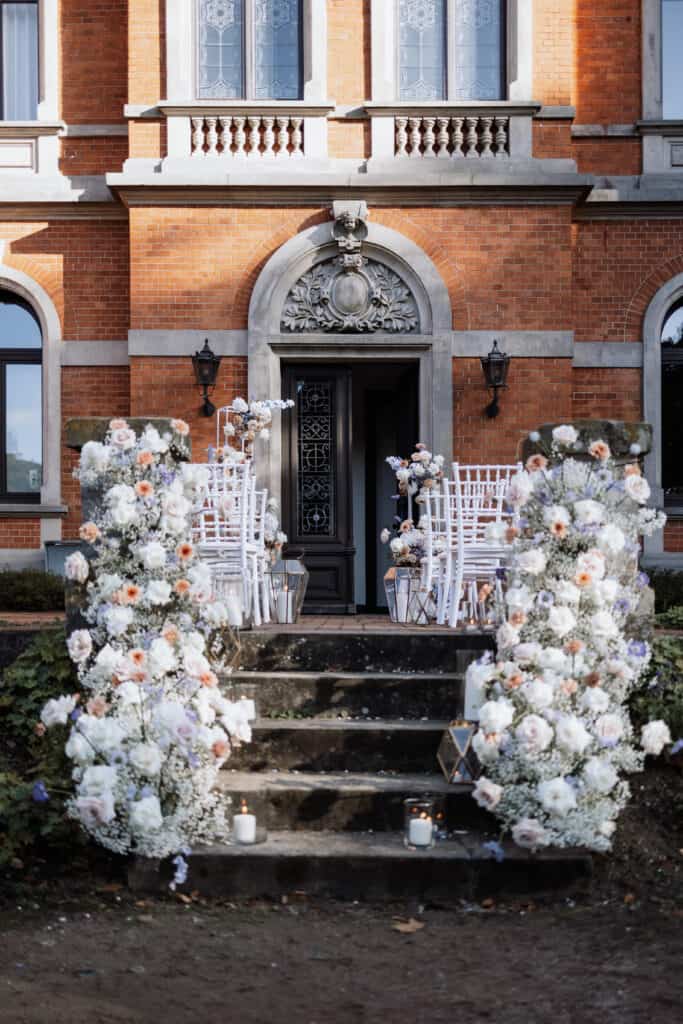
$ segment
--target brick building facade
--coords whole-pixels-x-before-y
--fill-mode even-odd
[[[592,416],[653,421],[657,449],[647,462],[651,484],[671,516],[662,542],[654,542],[648,557],[673,565],[683,554],[683,475],[670,425],[682,408],[670,381],[683,375],[676,338],[661,346],[683,314],[683,80],[671,60],[671,32],[683,41],[683,0],[576,0],[137,0],[106,0],[85,6],[69,0],[0,5],[3,33],[26,55],[24,71],[4,70],[0,134],[0,281],[6,315],[12,304],[39,323],[42,340],[42,479],[12,491],[3,468],[0,509],[0,565],[37,562],[44,540],[75,537],[79,518],[71,452],[62,445],[62,424],[76,414],[178,415],[191,422],[196,450],[215,439],[215,420],[203,417],[190,359],[206,338],[222,359],[213,401],[279,395],[286,368],[319,385],[326,372],[340,396],[340,369],[357,432],[337,435],[351,468],[346,542],[362,548],[365,518],[378,519],[370,480],[376,444],[408,444],[407,425],[436,449],[465,461],[510,461],[524,432],[543,421]],[[19,343],[8,339],[0,325],[0,359],[5,358],[3,457],[29,458],[20,405],[10,394]],[[487,394],[479,361],[495,340],[513,358],[499,418],[486,419]],[[289,427],[275,437],[262,471],[275,491],[295,461]],[[344,277],[338,215],[361,215],[354,233],[366,281]],[[285,306],[311,303],[311,274],[332,299],[293,329],[283,319]],[[401,323],[364,315],[402,296],[413,313]],[[406,415],[387,411],[380,430],[370,419],[389,390]],[[22,75],[36,78],[33,108]],[[328,311],[348,315],[341,330]]]

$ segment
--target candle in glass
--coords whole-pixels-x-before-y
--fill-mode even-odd
[[[284,588],[277,596],[277,614],[278,622],[283,623],[294,623],[294,603],[295,595],[294,591],[290,591],[286,583]]]
[[[410,843],[415,846],[421,847],[430,846],[433,839],[433,825],[432,818],[424,813],[419,817],[411,819],[409,823],[409,833],[408,838]]]
[[[247,803],[243,800],[241,803],[240,813],[234,816],[233,821],[233,835],[236,842],[243,844],[253,844],[256,840],[256,816],[249,813]]]

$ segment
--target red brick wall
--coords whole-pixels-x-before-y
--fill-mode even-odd
[[[573,158],[570,120],[534,120],[532,124],[533,156],[538,159],[560,158],[569,159]]]
[[[641,0],[605,0],[599,4],[592,0],[576,0],[574,5],[562,5],[570,12],[574,6],[576,20],[574,90],[573,101],[576,108],[576,122],[582,124],[623,124],[632,123],[641,117],[641,51],[640,47],[641,19],[640,14]]]
[[[572,154],[577,163],[577,168],[580,173],[604,175],[638,175],[642,172],[641,149],[641,140],[634,138],[607,137],[597,138],[573,138]]]
[[[328,120],[328,151],[330,158],[356,158],[360,160],[369,158],[371,154],[371,132],[370,119],[364,121],[344,120]]]
[[[201,413],[202,398],[200,390],[196,385],[191,359],[178,357],[172,358],[160,358],[134,357],[131,361],[131,402],[130,415],[135,416],[172,416],[184,419],[190,424],[193,449],[200,460],[205,455],[207,445],[216,443],[216,417],[206,418]],[[247,359],[242,356],[222,359],[216,386],[211,395],[211,400],[217,408],[229,404],[238,396],[247,397]]]
[[[683,552],[683,521],[671,521],[666,524],[664,531],[664,550],[668,552]]]
[[[123,163],[128,156],[128,138],[120,136],[99,136],[97,137],[81,137],[65,138],[61,140],[61,150],[59,166],[60,172],[66,175],[102,175],[110,172],[121,171]]]
[[[642,414],[642,389],[640,369],[622,368],[574,368],[572,376],[573,393],[572,398],[572,413],[574,419],[591,418],[610,418],[619,420],[636,421],[640,419]]]
[[[339,104],[359,104],[371,98],[371,73],[370,0],[328,0],[328,96]]]
[[[64,367],[62,371],[62,423],[74,417],[93,416],[127,416],[130,412],[130,375],[128,366]],[[63,537],[68,540],[77,537],[81,522],[80,505],[80,486],[72,474],[78,460],[78,453],[63,445],[61,472],[62,498],[69,510],[63,522]]]
[[[61,118],[70,123],[114,123],[123,121],[123,107],[127,100],[128,0],[95,0],[85,3],[74,0],[60,0],[61,83]]]
[[[546,105],[567,105],[571,103],[574,44],[573,24],[574,14],[573,5],[563,0],[534,0],[533,77],[533,98]]]
[[[40,547],[40,521],[36,519],[28,519],[0,518],[0,548],[6,548],[19,549]]]
[[[153,104],[166,96],[165,77],[165,5],[163,0],[129,0],[128,29],[128,102],[132,104]]]

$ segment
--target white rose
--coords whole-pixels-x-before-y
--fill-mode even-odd
[[[170,601],[171,595],[171,587],[170,583],[164,580],[151,580],[147,586],[145,594],[147,602],[154,606],[158,606],[166,604]]]
[[[76,551],[65,560],[65,574],[67,579],[81,583],[85,583],[89,574],[89,563],[80,551]]]
[[[571,425],[561,425],[553,429],[552,434],[553,441],[558,445],[566,447],[574,445],[578,438],[578,432]]]
[[[157,638],[151,643],[148,654],[148,662],[152,675],[157,677],[165,674],[174,671],[177,666],[177,660],[172,646],[163,638]]]
[[[129,680],[123,683],[116,688],[116,697],[118,702],[124,707],[141,705],[142,701],[142,692],[139,685]]]
[[[552,687],[548,683],[535,679],[523,684],[520,688],[520,693],[529,705],[536,710],[540,711],[550,707],[554,699],[554,692]]]
[[[604,837],[611,838],[616,830],[616,822],[610,820],[606,820],[601,822],[599,827],[599,831]]]
[[[536,819],[526,817],[519,820],[512,828],[512,837],[514,842],[520,847],[533,849],[546,846],[550,843],[550,837],[539,821]]]
[[[618,774],[609,761],[603,758],[593,757],[588,760],[585,765],[583,771],[583,779],[588,789],[606,795],[613,789],[618,780]]]
[[[92,639],[88,630],[77,630],[69,635],[67,642],[67,647],[70,658],[74,663],[79,664],[85,661],[90,655],[92,651]]]
[[[145,568],[152,571],[162,568],[166,564],[167,554],[166,550],[162,544],[156,541],[152,541],[143,546],[139,551],[139,556]]]
[[[531,477],[524,469],[510,477],[510,481],[506,492],[505,499],[508,504],[514,507],[519,507],[525,504],[531,496],[533,489],[533,483]]]
[[[472,740],[472,747],[477,757],[482,764],[489,764],[495,762],[500,757],[499,745],[497,740],[491,736],[487,737],[483,732],[476,732]]]
[[[221,601],[212,601],[205,605],[203,612],[203,616],[206,622],[211,626],[218,627],[226,625],[230,620],[227,607],[225,603]]]
[[[626,539],[624,534],[621,529],[613,524],[608,523],[601,528],[596,538],[596,542],[599,549],[606,555],[615,555],[622,551],[625,545]]]
[[[136,434],[131,428],[120,428],[111,432],[111,444],[116,447],[122,450],[128,450],[134,446],[136,441]]]
[[[192,650],[200,652],[204,651],[206,645],[204,637],[196,630],[192,630],[183,637],[183,654],[185,655],[187,651]]]
[[[591,736],[582,723],[575,715],[563,715],[555,724],[555,733],[557,745],[570,754],[582,754],[591,741]]]
[[[558,673],[562,673],[567,668],[567,657],[563,651],[559,648],[550,646],[543,649],[540,653],[537,660],[540,667]]]
[[[110,512],[112,524],[117,528],[123,529],[132,524],[137,518],[137,512],[134,506],[125,502],[121,502],[112,506]]]
[[[478,780],[472,792],[472,796],[478,805],[492,812],[500,801],[503,793],[503,788],[482,775]]]
[[[534,576],[539,575],[546,569],[547,559],[545,554],[540,548],[532,548],[517,554],[516,567],[521,571]]]
[[[131,747],[128,755],[130,764],[138,771],[142,774],[150,777],[158,775],[163,761],[163,756],[161,751],[157,745],[152,743],[138,743]]]
[[[519,631],[507,621],[501,624],[496,633],[496,643],[499,650],[512,647],[519,643],[520,637]]]
[[[481,730],[487,734],[500,734],[512,723],[514,715],[514,706],[506,699],[502,698],[494,701],[488,701],[481,706],[479,713],[479,722]]]
[[[558,505],[554,505],[545,509],[543,515],[544,522],[548,527],[561,526],[567,527],[570,523],[570,516],[568,511],[564,506]]]
[[[637,475],[629,475],[624,480],[624,487],[627,495],[639,504],[644,504],[650,496],[650,487],[647,481],[644,477]]]
[[[560,776],[540,783],[537,787],[537,795],[544,809],[549,813],[561,817],[565,817],[569,811],[576,807],[576,798],[574,789]]]
[[[616,658],[608,661],[605,666],[606,671],[620,680],[628,682],[633,678],[634,672],[632,668],[620,659]]]
[[[671,736],[670,731],[666,723],[661,720],[648,722],[641,730],[641,744],[645,752],[651,755],[658,756],[662,751],[665,745],[671,743]]]
[[[106,765],[95,765],[86,768],[79,786],[79,791],[82,795],[93,796],[100,796],[114,789],[117,781],[117,768]]]
[[[519,610],[526,612],[531,608],[534,602],[534,596],[527,586],[519,586],[509,588],[505,596],[508,607],[512,610]]]
[[[129,811],[129,821],[131,829],[136,832],[145,833],[160,829],[163,823],[159,799],[155,796],[148,796],[131,803]]]
[[[168,451],[168,443],[160,435],[157,429],[148,423],[141,437],[142,446],[146,449],[156,454],[162,454]]]
[[[611,604],[616,600],[619,587],[617,580],[611,578],[607,578],[598,582],[593,589],[597,594],[601,601]]]
[[[540,644],[536,642],[525,642],[516,646],[513,653],[516,660],[523,664],[533,664],[538,662],[542,653],[542,649]]]
[[[594,733],[597,739],[605,746],[614,746],[621,738],[623,734],[623,724],[619,716],[613,713],[609,713],[601,716],[596,722],[594,728]]]
[[[96,755],[91,744],[86,739],[77,728],[72,730],[65,746],[65,752],[67,757],[79,764],[87,764],[93,761]]]
[[[390,538],[391,540],[391,535],[390,531],[385,527],[380,534],[380,539],[381,543],[385,544],[389,543]]]
[[[572,605],[578,604],[580,600],[580,590],[571,582],[567,580],[562,580],[554,585],[554,592],[558,603]]]
[[[515,738],[526,755],[537,755],[546,749],[552,741],[554,733],[552,728],[543,717],[533,714],[524,717],[515,730]]]
[[[609,638],[615,636],[618,632],[618,628],[611,614],[606,611],[598,611],[590,618],[590,628],[594,637],[601,638]]]
[[[106,629],[111,636],[117,637],[122,635],[132,623],[134,618],[134,614],[132,608],[125,606],[113,606],[105,612],[104,618]]]
[[[548,617],[548,626],[557,636],[562,637],[566,636],[576,625],[576,618],[568,607],[561,605],[554,605],[550,610]]]
[[[113,595],[121,586],[123,582],[122,577],[117,574],[101,573],[97,577],[97,587],[102,598],[105,599]]]
[[[249,407],[246,401],[240,397],[238,397],[233,400],[232,407],[233,411],[237,413],[245,413],[249,411]]]
[[[210,671],[210,665],[207,659],[202,655],[195,651],[190,651],[185,654],[183,661],[185,671],[189,676],[197,678],[206,672]]]
[[[136,501],[136,496],[134,488],[127,484],[115,484],[106,492],[104,500],[106,504],[112,506],[120,504],[125,504],[134,505]]]
[[[576,564],[578,572],[588,572],[595,579],[602,579],[605,574],[605,556],[598,550],[594,548],[586,552],[579,555]]]
[[[48,700],[42,709],[40,717],[43,724],[47,729],[57,724],[64,725],[67,723],[68,717],[74,709],[76,705],[76,698],[72,696],[61,696],[61,697]]]
[[[86,828],[94,829],[113,820],[115,816],[113,795],[109,792],[98,796],[86,796],[78,797],[75,802],[77,812],[81,821]]]
[[[154,713],[155,724],[161,734],[173,742],[185,743],[194,736],[194,726],[188,717],[184,708],[180,704],[170,701],[165,701],[158,705]]]
[[[98,474],[105,472],[109,464],[111,454],[111,450],[106,446],[98,442],[92,441],[87,441],[82,449],[80,462],[81,470],[87,473]]]
[[[120,724],[111,717],[99,718],[89,715],[83,715],[78,719],[77,728],[90,742],[99,755],[106,756],[119,748],[126,738],[126,733]]]
[[[577,521],[583,525],[598,525],[605,521],[606,511],[604,505],[593,500],[587,499],[578,501],[573,504],[574,513]]]
[[[610,701],[609,696],[605,690],[598,686],[587,688],[581,697],[580,702],[581,707],[590,713],[601,714],[605,712],[609,706]]]
[[[104,676],[110,676],[116,673],[121,666],[123,659],[123,655],[108,644],[106,644],[98,653],[95,659],[95,666]]]

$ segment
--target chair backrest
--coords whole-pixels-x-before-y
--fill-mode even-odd
[[[462,511],[464,514],[469,508],[476,509],[480,521],[485,525],[493,521],[499,522],[508,518],[510,514],[505,505],[505,497],[511,477],[522,468],[521,463],[511,464],[478,464],[464,465],[458,462],[452,462],[453,481],[459,481]]]
[[[243,464],[228,466],[221,464],[211,464],[209,478],[202,506],[195,511],[193,518],[193,537],[200,545],[214,547],[232,547],[246,544],[252,515],[252,494],[255,488],[255,481],[249,467]]]

